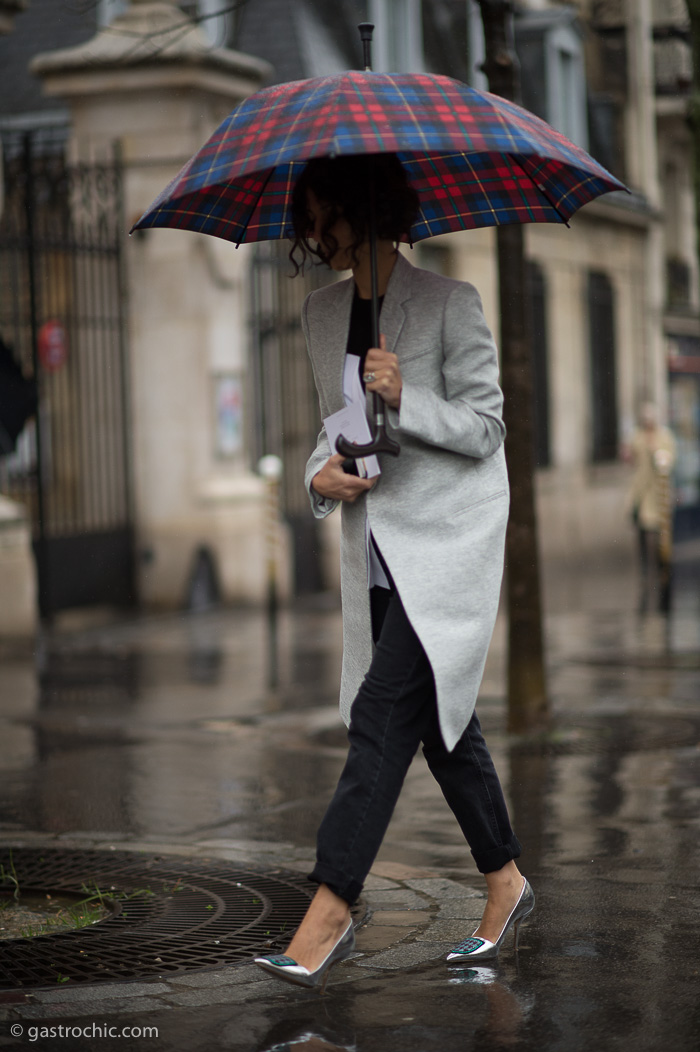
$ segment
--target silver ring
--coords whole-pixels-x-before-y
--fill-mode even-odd
[[[365,373],[363,378],[365,383],[374,383],[376,378],[374,372],[368,372],[370,373]]]

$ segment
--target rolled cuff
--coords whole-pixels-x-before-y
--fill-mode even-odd
[[[498,871],[510,861],[520,857],[523,848],[514,833],[507,844],[478,853],[472,852],[474,860],[480,873],[484,874]]]
[[[312,511],[315,518],[320,519],[324,518],[332,512],[337,507],[340,502],[323,496],[317,493],[309,483],[308,490]]]
[[[308,875],[308,879],[318,884],[325,884],[337,895],[346,901],[349,906],[353,906],[362,892],[363,884],[357,880],[323,863],[317,862],[312,872]]]

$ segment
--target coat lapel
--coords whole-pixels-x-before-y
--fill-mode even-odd
[[[333,301],[325,319],[323,346],[319,346],[318,363],[323,367],[323,377],[331,413],[345,407],[342,393],[345,359],[354,290],[354,280],[350,278],[332,285]],[[380,321],[380,331],[385,335],[387,351],[397,353],[396,349],[405,320],[404,301],[410,297],[413,267],[400,253],[390,278],[382,306]]]
[[[396,349],[405,319],[403,304],[410,296],[412,265],[399,253],[388,284],[382,307],[380,321],[380,331],[386,336],[386,350],[392,353],[398,353]]]
[[[343,374],[354,290],[354,280],[350,278],[331,286],[335,294],[331,312],[329,311],[323,338],[325,346],[319,348],[319,363],[323,364],[324,377],[331,413],[344,408],[343,387]]]

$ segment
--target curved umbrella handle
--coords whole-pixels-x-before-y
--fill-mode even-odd
[[[336,441],[336,448],[337,452],[352,459],[360,458],[382,452],[395,456],[399,456],[400,446],[396,441],[387,435],[384,420],[384,413],[377,392],[372,392],[374,421],[373,436],[370,442],[365,444],[354,444],[340,435]]]
[[[356,444],[345,440],[343,436],[339,436],[336,442],[337,452],[350,459],[363,458],[373,454],[382,453],[398,456],[400,452],[400,445],[387,435],[384,425],[378,425],[376,434],[372,441],[363,445]]]

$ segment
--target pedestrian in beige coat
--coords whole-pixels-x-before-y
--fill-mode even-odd
[[[388,429],[402,445],[399,457],[381,456],[381,474],[368,477],[345,473],[342,457],[332,449],[324,426],[305,476],[314,514],[322,518],[342,506],[341,565],[344,635],[341,712],[349,727],[349,758],[318,833],[316,865],[311,877],[320,887],[285,956],[258,958],[261,968],[303,986],[325,982],[330,966],[348,956],[355,945],[348,907],[356,900],[382,841],[407,770],[419,745],[466,837],[478,869],[485,874],[489,898],[480,926],[447,957],[460,963],[495,958],[507,933],[534,909],[534,894],[514,862],[521,852],[474,708],[498,606],[508,505],[497,353],[474,287],[414,268],[397,252],[396,243],[411,226],[417,203],[396,156],[378,155],[376,165],[381,347],[369,346],[369,312],[371,293],[366,197],[369,177],[366,157],[311,161],[295,190],[296,243],[317,254],[336,271],[351,269],[352,277],[313,293],[304,304],[303,322],[324,420],[344,408],[357,362],[366,392],[377,392],[385,403]]]
[[[644,403],[640,409],[639,424],[625,453],[635,469],[627,495],[627,504],[637,530],[642,583],[640,602],[640,609],[647,609],[655,598],[655,605],[662,611],[668,611],[670,603],[672,540],[672,471],[676,458],[676,443],[671,431],[658,423],[656,407],[651,403]]]

